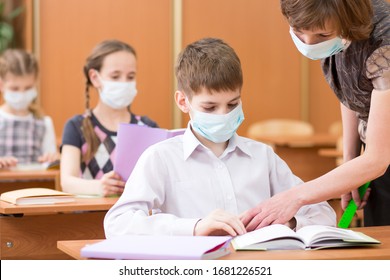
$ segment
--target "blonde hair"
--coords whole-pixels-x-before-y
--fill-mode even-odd
[[[280,0],[280,2],[282,13],[288,21],[290,26],[298,30],[311,30],[319,28],[323,29],[326,23],[330,20],[334,23],[338,33],[341,37],[352,41],[357,40],[363,40],[368,39],[373,28],[373,9],[371,0]]]
[[[131,53],[136,57],[136,53],[134,48],[127,44],[123,42],[116,40],[107,40],[100,43],[93,49],[91,53],[86,60],[83,70],[86,79],[85,86],[85,110],[86,108],[85,117],[82,123],[82,129],[83,135],[87,144],[87,150],[83,158],[84,161],[88,161],[92,159],[98,148],[100,144],[100,141],[93,128],[91,117],[90,101],[89,88],[92,84],[89,75],[89,70],[93,69],[99,72],[104,62],[105,57],[113,53],[121,51],[125,51]]]
[[[20,49],[6,49],[2,54],[0,58],[0,78],[4,80],[6,75],[9,73],[19,77],[33,74],[37,79],[39,70],[37,60],[33,54],[29,53],[24,50]],[[29,104],[28,110],[33,114],[35,118],[41,119],[44,115],[40,107],[37,102],[37,99],[34,99],[30,105]]]
[[[220,39],[214,38],[205,38],[188,45],[180,54],[176,64],[175,71],[178,83],[178,89],[184,91],[187,96],[191,99],[193,94],[198,94],[203,88],[211,93],[223,90],[241,90],[243,83],[243,78],[240,60],[236,53],[230,46]]]

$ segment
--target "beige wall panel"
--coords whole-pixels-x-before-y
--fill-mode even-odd
[[[46,113],[53,117],[57,135],[61,136],[66,120],[76,114],[84,113],[84,80],[82,69],[85,60],[93,47],[99,42],[105,39],[118,39],[129,43],[136,49],[138,56],[138,67],[137,80],[138,94],[132,107],[132,112],[146,115],[158,122],[159,126],[169,128],[172,122],[171,115],[172,108],[171,67],[171,12],[169,0],[114,0],[40,0],[40,53],[41,75],[41,101]],[[93,100],[92,105],[96,105],[97,93],[92,91]]]
[[[243,98],[243,106],[246,119],[238,132],[245,135],[248,125],[258,120],[269,118],[287,118],[300,119],[300,75],[299,71],[300,55],[296,50],[290,37],[287,23],[280,12],[279,1],[253,0],[183,0],[183,46],[203,37],[218,37],[223,39],[235,49],[241,59],[244,77]],[[183,122],[186,122],[187,118],[183,118]]]

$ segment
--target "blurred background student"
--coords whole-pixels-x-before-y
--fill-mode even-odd
[[[38,63],[35,57],[31,54],[23,50],[13,49],[9,49],[4,51],[0,58],[0,88],[4,102],[0,107],[0,168],[5,168],[14,166],[17,164],[27,164],[39,162],[51,162],[59,158],[57,151],[55,133],[53,123],[49,116],[44,116],[37,102],[37,91],[36,86],[38,78]]]
[[[113,171],[117,132],[118,127],[120,123],[129,123],[157,127],[156,123],[147,117],[138,115],[131,112],[130,107],[137,94],[136,81],[137,66],[136,61],[136,51],[126,43],[115,40],[106,40],[97,45],[87,59],[84,68],[84,73],[86,80],[85,96],[86,100],[86,112],[82,115],[76,115],[67,122],[64,129],[61,151],[61,183],[64,191],[79,194],[104,196],[121,195],[125,183],[119,175]],[[92,110],[89,105],[90,95],[89,90],[92,85],[99,93],[99,102]]]

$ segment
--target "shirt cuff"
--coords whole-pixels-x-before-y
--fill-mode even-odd
[[[174,226],[173,225],[172,235],[182,235],[193,236],[194,228],[199,219],[186,219],[180,218],[176,220]]]

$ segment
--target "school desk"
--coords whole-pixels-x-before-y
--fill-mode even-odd
[[[60,181],[60,170],[39,170],[27,171],[25,170],[21,171],[17,171],[2,169],[0,169],[0,193],[14,190],[24,188],[41,187],[54,189],[61,190]]]
[[[378,246],[362,247],[346,248],[328,249],[308,251],[302,250],[285,250],[263,251],[236,251],[232,248],[230,248],[231,253],[221,258],[223,260],[285,260],[289,259],[296,260],[324,260],[329,259],[334,260],[345,259],[349,259],[353,260],[358,259],[390,259],[390,226],[381,226],[379,227],[355,228],[352,230],[363,232],[383,243]],[[95,243],[101,241],[101,239],[97,240],[76,240],[58,241],[57,244],[58,248],[70,256],[75,259],[83,259],[80,255],[80,249],[86,245]]]
[[[304,181],[314,179],[322,175],[335,168],[336,166],[334,158],[323,157],[319,155],[319,150],[326,148],[335,148],[337,143],[337,136],[329,134],[314,134],[309,136],[269,136],[257,137],[255,140],[266,143],[273,146],[274,150],[289,166],[294,173]]]
[[[69,259],[69,256],[57,249],[57,241],[67,239],[71,240],[104,238],[103,221],[105,214],[117,200],[117,198],[76,198],[76,202],[66,203],[61,203],[49,205],[30,205],[18,206],[0,200],[0,221],[1,259]]]

